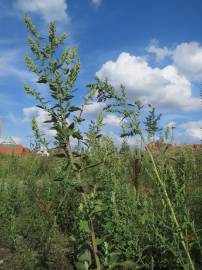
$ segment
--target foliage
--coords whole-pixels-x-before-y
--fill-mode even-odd
[[[82,114],[84,107],[88,104],[88,100],[92,98],[94,92],[90,90],[84,99],[82,106],[75,106],[73,103],[75,92],[74,85],[80,69],[80,60],[77,56],[78,50],[74,49],[66,48],[61,52],[61,47],[64,43],[66,37],[65,33],[58,37],[57,36],[55,23],[51,22],[48,27],[49,34],[47,38],[42,37],[33,24],[29,17],[25,16],[25,23],[31,35],[28,38],[28,42],[33,56],[33,60],[27,52],[25,58],[26,64],[29,70],[33,72],[38,77],[37,82],[40,86],[42,84],[48,87],[48,96],[46,99],[40,92],[25,84],[24,85],[25,93],[32,95],[35,99],[37,103],[37,107],[41,109],[47,113],[50,119],[47,120],[43,123],[49,123],[52,129],[56,132],[55,137],[55,144],[59,147],[63,149],[66,157],[66,165],[74,167],[80,165],[75,162],[75,157],[78,157],[79,153],[74,153],[71,146],[71,139],[83,140],[83,136],[78,128],[79,124],[83,121]],[[47,147],[46,141],[40,136],[40,132],[37,127],[37,122],[33,120],[32,125],[37,142],[38,142]]]
[[[139,193],[135,194],[131,181],[129,170],[130,159],[134,159],[140,154],[130,148],[129,152],[119,152],[114,146],[109,138],[102,138],[99,143],[92,146],[88,157],[96,163],[103,161],[99,166],[93,167],[82,173],[83,182],[72,185],[72,178],[61,182],[54,181],[61,167],[61,160],[55,157],[26,156],[22,158],[13,156],[0,155],[0,246],[2,263],[0,269],[64,269],[72,267],[80,269],[89,263],[89,269],[95,269],[91,240],[91,229],[89,221],[89,216],[93,223],[102,269],[145,269],[186,269],[190,269],[186,264],[186,257],[181,247],[178,235],[174,233],[175,227],[170,216],[170,212],[166,205],[161,201],[161,190],[151,184],[155,176],[148,156],[145,152],[142,159],[144,169],[141,173]],[[191,253],[196,265],[196,269],[200,269],[201,259],[199,246],[202,238],[201,231],[201,207],[202,203],[200,193],[201,187],[201,153],[184,148],[171,155],[169,154],[156,156],[156,162],[166,184],[177,214],[183,227],[183,231],[191,247]],[[84,201],[82,189],[85,191],[86,198]],[[190,222],[190,213],[194,222]]]
[[[29,18],[25,16],[25,22],[32,36],[27,39],[35,60],[26,54],[27,67],[37,75],[38,83],[48,86],[50,96],[46,99],[36,90],[25,84],[25,91],[35,97],[38,107],[47,112],[50,118],[48,122],[56,132],[55,142],[65,153],[65,160],[53,155],[43,157],[33,153],[24,157],[0,155],[0,269],[99,269],[145,269],[200,269],[202,264],[201,247],[202,236],[201,231],[201,196],[199,196],[201,188],[201,153],[185,147],[171,151],[163,145],[156,153],[151,152],[145,141],[142,126],[142,114],[143,106],[140,101],[128,102],[124,86],[115,90],[108,82],[96,78],[95,82],[88,85],[89,91],[80,106],[74,105],[74,84],[80,68],[80,61],[76,58],[77,50],[64,49],[60,56],[60,49],[65,39],[65,34],[57,38],[55,23],[50,23],[48,40],[41,36]],[[123,123],[121,136],[124,140],[121,150],[117,148],[110,137],[102,136],[103,115],[106,111],[118,115]],[[92,121],[87,132],[81,132],[80,123],[84,121],[83,114],[85,107],[92,98],[105,104],[104,111],[99,114],[97,121]],[[152,108],[145,122],[152,137],[158,129],[159,117]],[[139,183],[138,193],[134,188],[131,170],[133,165],[138,159],[142,165],[138,171]],[[126,139],[131,136],[139,136],[144,144],[145,148],[129,148]],[[36,145],[48,145],[39,130],[35,118],[32,125],[36,140]],[[77,139],[78,145],[73,149],[71,142],[72,138]]]
[[[150,103],[149,105],[148,105],[150,109],[149,113],[144,122],[145,126],[146,126],[146,130],[148,134],[148,138],[153,138],[154,141],[154,137],[156,133],[157,132],[162,130],[158,127],[158,123],[162,115],[161,114],[157,115],[156,116],[155,109]]]

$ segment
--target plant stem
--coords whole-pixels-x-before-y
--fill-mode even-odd
[[[101,270],[101,265],[100,260],[98,254],[97,256],[98,250],[96,240],[96,239],[93,223],[91,217],[89,217],[90,228],[91,232],[90,231],[91,235],[92,247],[95,260],[96,266],[96,270]],[[84,202],[87,207],[87,202],[85,194],[86,193],[82,193],[82,194],[84,201]]]
[[[98,252],[96,240],[94,229],[94,227],[92,221],[90,221],[91,225],[91,234],[92,244],[94,256],[96,264],[96,269],[99,270],[101,269],[101,266],[99,258],[97,254]]]
[[[195,266],[194,265],[187,246],[182,232],[181,229],[180,225],[176,216],[175,211],[172,205],[172,203],[167,192],[165,185],[159,174],[157,167],[152,154],[149,148],[146,143],[144,138],[142,134],[141,133],[141,138],[145,146],[146,151],[147,151],[152,163],[154,171],[156,175],[158,181],[162,189],[165,200],[171,212],[171,216],[175,224],[181,240],[181,243],[183,247],[187,257],[192,270],[195,270]]]

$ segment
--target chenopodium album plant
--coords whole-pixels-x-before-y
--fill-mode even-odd
[[[27,52],[25,56],[26,64],[30,71],[34,72],[38,79],[36,83],[46,85],[49,90],[47,99],[40,92],[24,83],[24,88],[26,93],[32,95],[35,99],[37,103],[37,107],[46,112],[50,119],[44,122],[50,124],[55,133],[55,144],[64,151],[65,159],[65,163],[62,169],[63,173],[61,179],[67,177],[72,178],[67,184],[79,192],[84,200],[80,203],[85,205],[86,218],[81,224],[87,224],[89,229],[90,244],[89,244],[85,254],[92,254],[94,259],[93,265],[95,264],[97,269],[101,268],[98,252],[92,216],[89,211],[89,202],[92,196],[85,194],[84,189],[85,185],[88,185],[88,181],[84,181],[81,177],[80,173],[84,170],[88,170],[91,166],[95,166],[98,164],[92,164],[87,155],[87,151],[83,151],[82,147],[79,146],[83,143],[89,148],[92,141],[100,137],[100,129],[102,125],[102,113],[100,113],[98,118],[97,123],[92,122],[85,138],[79,128],[81,123],[86,120],[82,117],[85,107],[94,96],[96,89],[89,86],[89,91],[85,97],[82,105],[78,106],[73,105],[73,100],[75,96],[74,84],[77,78],[80,68],[80,61],[77,55],[77,49],[70,50],[70,48],[66,48],[59,56],[60,48],[63,44],[66,37],[66,33],[57,38],[55,25],[52,21],[49,25],[49,34],[47,39],[40,35],[30,19],[26,15],[25,22],[27,27],[31,35],[28,38],[28,43],[34,57],[34,60]],[[36,119],[33,119],[32,126],[37,144],[43,144],[47,148],[47,142],[41,135],[37,125]],[[78,142],[77,152],[72,148],[71,139],[76,139]],[[80,269],[88,269],[87,262],[84,260]],[[68,189],[58,206],[60,207],[68,194]],[[78,257],[78,266],[82,258]]]
[[[52,129],[55,130],[55,141],[58,147],[63,149],[65,157],[64,175],[72,180],[67,183],[81,194],[80,208],[78,212],[78,224],[76,224],[80,232],[76,237],[82,235],[78,249],[82,253],[75,254],[77,258],[77,269],[101,269],[103,260],[98,250],[98,240],[96,236],[95,217],[105,209],[103,203],[97,196],[96,186],[86,194],[85,189],[88,181],[81,181],[81,172],[98,164],[93,164],[88,157],[88,152],[83,150],[80,146],[83,142],[89,149],[92,142],[100,137],[100,130],[103,118],[102,113],[99,115],[97,123],[92,123],[85,139],[81,131],[80,124],[84,121],[83,114],[85,107],[95,95],[98,102],[105,102],[106,106],[105,111],[121,115],[123,131],[121,136],[126,137],[135,135],[139,135],[144,144],[153,166],[154,178],[161,191],[161,197],[169,210],[171,219],[175,227],[174,233],[178,236],[185,253],[189,267],[193,270],[195,267],[189,251],[190,246],[183,233],[182,226],[180,222],[166,185],[159,172],[158,168],[151,152],[147,145],[142,131],[140,118],[143,107],[140,101],[136,101],[133,103],[128,103],[124,87],[121,86],[119,95],[107,81],[101,81],[97,78],[95,83],[88,85],[89,91],[84,100],[83,104],[79,106],[75,106],[73,102],[75,95],[74,85],[80,69],[80,61],[77,55],[77,49],[71,50],[67,48],[62,51],[60,56],[60,48],[64,42],[67,35],[63,34],[57,38],[55,24],[51,22],[49,25],[49,32],[48,39],[44,38],[36,29],[29,18],[25,16],[25,22],[30,33],[28,40],[34,59],[27,53],[25,57],[26,63],[30,71],[34,72],[37,77],[37,83],[46,85],[49,90],[47,99],[40,92],[25,84],[24,86],[26,93],[31,95],[37,100],[37,106],[48,114],[50,119],[45,122],[50,124]],[[151,117],[148,117],[145,122],[148,127],[148,131],[153,136],[157,130],[157,126],[160,116],[156,116],[154,110],[151,110]],[[32,125],[38,143],[46,144],[39,131],[35,120],[33,120]],[[78,140],[78,144],[77,151],[74,151],[71,144],[72,139]],[[64,197],[58,207],[58,209],[68,195],[66,192]]]
[[[122,132],[121,137],[127,137],[137,135],[140,137],[145,147],[145,149],[151,161],[153,169],[154,175],[153,179],[156,183],[160,190],[160,193],[162,200],[166,205],[169,210],[171,219],[173,223],[175,228],[173,232],[179,239],[182,246],[187,259],[187,263],[192,270],[196,269],[192,258],[190,252],[190,245],[185,236],[184,233],[183,227],[188,224],[181,223],[177,215],[177,212],[175,208],[165,182],[163,178],[160,174],[158,167],[155,161],[152,153],[148,146],[142,130],[140,117],[142,112],[143,106],[138,100],[133,103],[129,103],[123,86],[120,87],[119,95],[115,90],[112,85],[110,85],[106,79],[103,83],[97,78],[96,84],[90,86],[96,88],[97,98],[98,102],[108,101],[108,105],[104,109],[109,112],[115,113],[120,115],[122,123]],[[158,127],[158,122],[162,115],[155,115],[155,110],[154,108],[149,111],[148,116],[144,122],[147,130],[150,136],[154,136],[155,132],[159,130]],[[182,263],[183,268],[186,269],[188,266]],[[189,226],[191,223],[189,221]]]
[[[51,129],[55,130],[55,142],[57,146],[63,149],[66,159],[66,164],[72,168],[80,167],[77,161],[78,153],[75,154],[71,146],[71,139],[75,139],[79,141],[85,141],[80,130],[79,131],[79,126],[83,120],[82,115],[83,111],[88,102],[94,94],[92,88],[85,97],[82,106],[74,106],[73,101],[75,93],[74,85],[80,69],[80,60],[77,56],[78,50],[67,48],[62,51],[60,56],[60,48],[63,44],[66,38],[66,33],[57,38],[55,23],[51,22],[49,25],[49,31],[48,40],[42,36],[40,34],[29,18],[26,15],[25,22],[27,27],[31,35],[28,38],[28,42],[34,58],[31,58],[30,54],[26,53],[25,57],[26,65],[38,78],[37,83],[47,86],[49,90],[47,99],[38,91],[27,84],[24,84],[24,88],[26,92],[34,97],[37,103],[37,107],[48,113],[50,119],[44,122],[51,124]],[[33,128],[38,141],[47,146],[44,140],[40,139],[39,132],[37,132],[37,126],[34,119],[33,124]]]

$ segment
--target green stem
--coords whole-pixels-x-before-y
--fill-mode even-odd
[[[101,270],[101,266],[100,261],[98,255],[97,256],[98,250],[96,240],[95,232],[94,231],[94,227],[92,221],[90,222],[91,224],[91,236],[93,251],[96,264],[96,268],[97,270]]]
[[[94,256],[96,265],[96,270],[101,270],[101,265],[100,260],[98,254],[98,250],[97,246],[95,233],[92,219],[91,218],[90,216],[89,219],[90,227],[91,233],[90,231],[91,236],[92,246]],[[82,193],[82,194],[86,207],[88,207],[87,201],[86,198],[85,193]]]
[[[171,216],[175,224],[181,240],[181,243],[185,252],[192,270],[195,270],[195,266],[194,265],[184,238],[184,236],[181,230],[181,228],[177,218],[175,212],[168,194],[164,183],[160,176],[155,162],[152,154],[149,148],[146,143],[144,138],[142,134],[141,133],[141,138],[145,146],[146,151],[147,151],[152,163],[155,174],[160,185],[162,189],[165,200],[171,212]]]

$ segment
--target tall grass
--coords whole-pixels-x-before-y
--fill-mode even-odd
[[[132,150],[128,149],[117,150],[110,139],[103,139],[89,150],[89,157],[95,162],[101,162],[100,166],[90,168],[82,173],[80,182],[74,180],[67,177],[62,181],[56,181],[60,173],[61,163],[59,159],[52,157],[27,156],[22,158],[14,156],[0,156],[0,240],[1,262],[0,269],[98,269],[98,265],[102,269],[191,269],[181,242],[182,240],[170,214],[170,210],[163,198],[161,186],[155,185],[152,179],[156,177],[151,161],[147,153],[136,149]],[[189,250],[195,269],[200,269],[202,263],[200,246],[202,237],[201,232],[201,198],[199,194],[201,187],[201,156],[199,152],[184,148],[180,151],[172,154],[158,152],[155,157],[156,165],[161,178],[165,185],[180,224],[186,246]],[[139,191],[135,191],[130,172],[131,166],[136,158],[141,157],[142,167],[139,177]],[[94,236],[89,225],[89,217],[93,228]],[[97,255],[97,263],[94,255]]]

